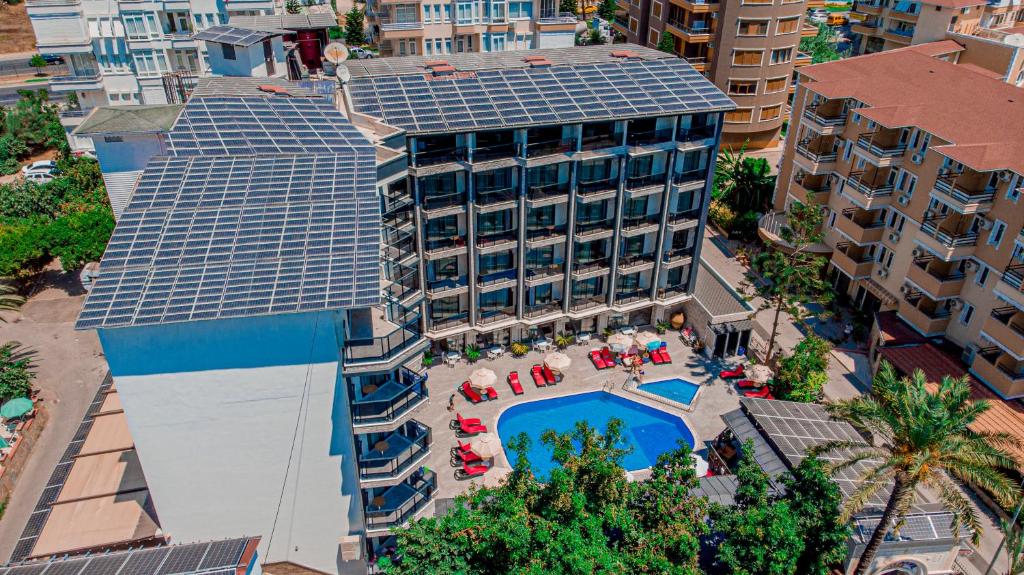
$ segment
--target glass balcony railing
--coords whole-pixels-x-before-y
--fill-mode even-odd
[[[544,303],[536,303],[527,307],[524,314],[528,318],[538,317],[561,312],[562,308],[560,304],[556,302],[548,302]]]
[[[467,148],[463,147],[455,147],[451,148],[444,148],[428,149],[414,153],[414,166],[420,167],[460,161],[465,161],[467,158]]]
[[[451,290],[457,289],[468,286],[468,279],[466,275],[447,278],[437,279],[432,281],[428,280],[427,284],[429,293],[438,294]]]
[[[473,161],[478,162],[509,158],[518,157],[521,149],[520,144],[516,142],[508,142],[474,148],[472,152]]]
[[[396,420],[428,398],[428,392],[425,376],[408,376],[406,381],[389,380],[384,383],[369,390],[364,387],[362,397],[351,401],[351,410],[354,424],[377,424]]]
[[[495,308],[481,308],[478,323],[484,325],[499,322],[508,319],[513,319],[516,317],[515,306],[505,306],[507,307]]]
[[[627,143],[631,146],[639,146],[652,145],[671,141],[673,137],[673,128],[658,129],[639,131],[635,132],[631,131],[627,131]]]
[[[576,149],[577,142],[575,138],[564,138],[551,140],[532,142],[527,142],[526,155],[528,158],[572,152]]]
[[[585,181],[579,181],[577,184],[577,190],[580,195],[588,195],[617,190],[618,184],[618,177],[613,177],[604,179]]]
[[[528,191],[528,199],[535,201],[559,197],[567,197],[569,190],[569,181],[564,182],[559,182],[543,184],[530,185]]]
[[[465,237],[459,236],[454,237],[440,237],[435,239],[428,237],[425,243],[425,252],[427,253],[438,252],[456,248],[466,247]]]
[[[407,470],[412,464],[428,452],[432,441],[431,429],[416,421],[409,421],[389,435],[373,443],[369,448],[358,455],[358,466],[360,478],[365,480],[384,479],[398,476]]]
[[[652,174],[627,177],[626,188],[630,190],[638,190],[651,187],[663,185],[665,180],[665,173],[660,173],[656,174]]]
[[[516,242],[518,239],[518,231],[514,229],[510,230],[484,233],[479,231],[476,244],[478,248],[485,248],[501,244],[505,244],[509,242]]]
[[[443,316],[432,317],[428,323],[428,329],[435,332],[466,325],[468,325],[469,317],[467,312],[462,312]]]
[[[512,201],[516,200],[518,196],[517,189],[509,186],[504,188],[496,188],[477,190],[476,195],[476,203],[479,205],[484,205]]]
[[[386,334],[378,337],[349,339],[344,342],[344,365],[356,365],[389,361],[400,353],[421,341],[422,337],[419,331],[419,314],[410,310],[405,313],[399,325],[385,321],[385,325],[395,326],[393,330]]]
[[[706,180],[707,172],[706,168],[700,168],[679,172],[673,172],[672,177],[672,184],[678,186],[697,183],[702,183]]]
[[[607,301],[607,296],[603,295],[592,295],[588,296],[574,296],[571,302],[570,310],[574,311],[580,311],[606,305]]]
[[[681,127],[675,139],[680,142],[690,142],[704,140],[715,137],[716,126],[714,124],[687,128],[682,128]]]
[[[363,495],[366,500],[364,511],[367,530],[374,531],[388,529],[402,525],[430,503],[436,489],[436,476],[432,471],[421,476],[388,488],[378,493]]]
[[[481,273],[477,279],[477,282],[479,286],[483,287],[506,282],[517,279],[517,269],[511,269],[496,271],[490,271],[485,273]]]
[[[426,210],[437,210],[457,206],[465,205],[467,202],[467,195],[464,193],[454,193],[442,195],[424,195],[423,208]]]
[[[532,226],[528,224],[526,235],[528,241],[538,241],[556,237],[564,236],[566,232],[566,225],[540,225]]]
[[[582,149],[585,151],[597,150],[622,145],[622,133],[615,133],[611,134],[596,134],[582,137]]]

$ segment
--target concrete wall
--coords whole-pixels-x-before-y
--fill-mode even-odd
[[[249,535],[261,535],[259,554],[268,562],[289,562],[330,573],[339,572],[338,538],[362,530],[361,498],[355,469],[348,402],[340,374],[334,314],[328,312],[175,324],[101,331],[100,335],[163,529],[176,543]]]
[[[275,69],[273,74],[268,74],[265,63],[262,43],[257,43],[247,47],[235,46],[235,60],[228,60],[224,58],[222,44],[211,42],[207,44],[211,73],[215,75],[239,77],[266,77],[270,76],[279,77],[288,74],[285,66],[283,45],[280,37],[275,37],[271,39],[275,62]]]

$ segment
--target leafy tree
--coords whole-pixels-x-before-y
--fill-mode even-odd
[[[554,449],[553,459],[559,464],[542,484],[532,473],[528,458],[529,440],[522,434],[509,443],[514,468],[497,488],[476,488],[458,497],[452,509],[443,516],[419,519],[396,531],[400,561],[379,560],[390,574],[446,574],[450,573],[546,575],[550,573],[585,574],[656,573],[700,575],[696,563],[700,537],[705,531],[705,502],[689,494],[696,481],[688,446],[684,446],[661,457],[648,482],[629,483],[620,462],[626,452],[616,446],[621,442],[622,423],[612,419],[602,434],[583,422],[569,434],[544,433],[543,441]]]
[[[4,278],[0,278],[0,311],[13,311],[19,309],[24,302],[24,298],[17,294],[15,286],[7,282]],[[0,314],[0,322],[7,322],[1,314]]]
[[[20,159],[27,154],[28,149],[23,140],[12,134],[0,136],[0,174],[4,175],[18,172],[20,164]]]
[[[36,76],[42,76],[43,74],[42,70],[47,67],[48,63],[40,54],[34,54],[31,58],[29,62],[29,66],[36,68]]]
[[[19,90],[20,99],[14,106],[7,108],[3,116],[3,125],[0,130],[3,134],[12,135],[23,141],[30,151],[41,151],[46,149],[57,148],[62,154],[66,154],[68,150],[66,134],[60,122],[56,107],[48,102],[48,93],[44,90],[35,91],[29,90]]]
[[[823,23],[818,25],[818,31],[816,35],[812,37],[802,38],[799,45],[799,51],[811,55],[813,64],[832,61],[840,59],[843,56],[837,51],[835,47],[838,41],[838,37],[830,27]]]
[[[735,212],[742,213],[750,211],[763,212],[769,208],[774,192],[776,176],[771,175],[769,163],[763,158],[752,158],[745,156],[745,145],[735,154],[731,149],[722,149],[715,167],[713,191],[714,197],[724,200]]]
[[[579,12],[578,0],[559,0],[559,13],[566,13],[575,15]]]
[[[822,241],[822,215],[817,207],[794,202],[789,207],[787,224],[780,226],[779,235],[783,244],[771,243],[766,250],[756,255],[753,261],[753,268],[763,277],[764,281],[753,284],[754,291],[764,300],[757,312],[773,309],[774,315],[765,362],[771,364],[775,357],[774,348],[782,312],[785,311],[798,320],[806,318],[802,304],[812,301],[827,305],[833,298],[831,286],[824,278],[823,270],[827,263],[827,258],[808,252],[809,247]]]
[[[4,402],[10,399],[21,397],[26,397],[30,394],[33,380],[35,376],[33,370],[32,353],[22,348],[18,342],[8,342],[0,345],[0,402]]]
[[[953,515],[953,532],[966,527],[976,545],[981,538],[982,528],[977,512],[952,479],[980,487],[992,495],[1002,506],[1010,507],[1021,496],[1014,481],[1005,470],[1018,468],[1019,462],[1006,450],[1022,445],[1017,437],[1004,433],[974,431],[969,427],[991,406],[987,400],[971,400],[967,376],[956,379],[945,376],[935,393],[928,391],[925,374],[918,369],[911,377],[899,378],[890,364],[883,362],[873,382],[871,394],[828,404],[831,416],[848,422],[868,437],[876,438],[872,442],[836,441],[820,445],[814,452],[853,454],[837,468],[845,468],[861,462],[869,466],[843,508],[843,518],[847,519],[862,508],[874,493],[892,486],[886,507],[855,568],[854,575],[863,575],[869,569],[886,534],[897,528],[915,501],[918,486],[927,486]]]
[[[656,47],[657,50],[671,54],[676,54],[674,37],[667,31],[663,32]]]
[[[825,466],[817,457],[812,456],[803,459],[791,473],[782,479],[787,491],[783,498],[796,518],[804,544],[804,548],[797,561],[796,573],[803,575],[830,575],[832,568],[842,562],[847,553],[846,542],[849,535],[848,523],[841,517],[842,492],[828,476]]]
[[[113,231],[115,223],[111,209],[107,206],[96,206],[85,211],[77,212],[60,217],[49,225],[48,240],[50,255],[60,259],[62,268],[66,271],[82,268],[87,262],[100,260]]]
[[[301,12],[302,4],[297,0],[286,0],[285,8],[288,14],[298,14]]]
[[[46,221],[37,218],[23,220],[18,223],[0,226],[0,275],[8,277],[21,278],[29,277],[41,271],[50,260],[46,238]]]
[[[734,575],[795,575],[805,547],[800,531],[799,519],[785,501],[773,499],[769,493],[769,479],[753,458],[753,443],[749,442],[744,446],[736,475],[738,483],[734,506],[716,508],[712,515],[714,519],[714,530],[722,535],[723,539],[717,549],[717,561]]]
[[[602,0],[598,7],[598,14],[601,19],[609,22],[613,21],[617,10],[617,4],[615,0]]]
[[[824,383],[828,381],[827,372],[831,347],[830,343],[822,338],[812,334],[800,341],[795,347],[791,355],[782,358],[779,362],[779,368],[772,386],[773,395],[778,398],[792,401],[811,402],[819,399]]]
[[[345,23],[344,27],[346,43],[352,46],[357,46],[365,43],[364,24],[364,12],[357,7],[353,6],[354,7],[345,14]]]
[[[600,30],[591,28],[589,36],[589,44],[594,45],[599,45],[604,43],[604,39],[601,34]]]

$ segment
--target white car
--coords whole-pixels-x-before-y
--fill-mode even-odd
[[[374,53],[364,48],[360,47],[350,47],[349,49],[350,53],[357,59],[369,59],[375,57]]]
[[[809,15],[808,20],[813,23],[818,24],[826,23],[828,19],[828,11],[824,9],[819,8],[811,11]]]
[[[42,173],[51,176],[57,171],[57,165],[55,161],[51,160],[39,160],[26,165],[22,167],[22,174],[27,177],[29,174],[36,173]]]
[[[38,184],[44,184],[50,182],[55,178],[49,173],[41,171],[33,171],[23,175],[26,181],[32,182]]]

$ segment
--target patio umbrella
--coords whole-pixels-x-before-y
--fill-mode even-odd
[[[385,497],[381,495],[375,497],[371,500],[371,504],[378,508],[382,508],[386,501]]]
[[[383,454],[385,452],[389,449],[390,445],[386,440],[381,440],[376,442],[374,446],[374,450],[379,451]]]
[[[19,418],[33,410],[33,402],[25,397],[9,400],[0,407],[0,416],[7,419]]]
[[[694,464],[695,469],[697,477],[702,477],[706,476],[709,470],[709,465],[707,461],[702,457],[694,453],[691,453],[691,457],[693,458]]]
[[[544,361],[547,366],[552,370],[561,372],[567,369],[571,364],[571,359],[566,354],[559,352],[551,352],[545,356]]]
[[[625,352],[633,342],[633,338],[624,334],[616,333],[607,338],[607,344],[613,351],[620,352]]]
[[[751,367],[747,372],[748,379],[760,384],[765,384],[773,377],[773,373],[770,368],[762,364],[758,364]]]
[[[497,377],[494,371],[484,368],[479,368],[471,373],[469,380],[472,387],[479,390],[484,390],[495,385],[497,381]]]
[[[661,338],[654,333],[645,331],[638,334],[635,338],[638,345],[646,347],[648,349],[655,349],[661,345]]]
[[[474,438],[472,442],[472,451],[478,455],[483,459],[492,459],[502,450],[501,442],[498,436],[492,433],[484,433]]]

